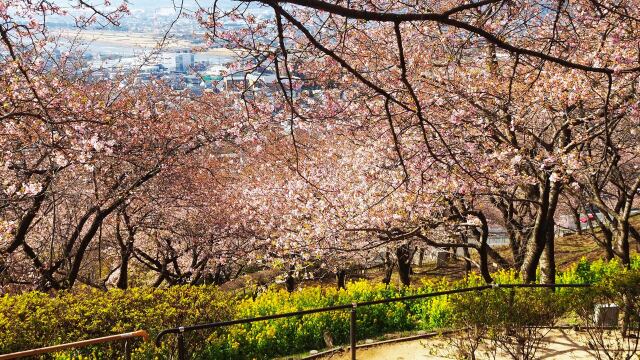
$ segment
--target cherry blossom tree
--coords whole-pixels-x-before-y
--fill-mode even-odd
[[[275,122],[288,125],[295,170],[303,180],[331,199],[335,195],[317,182],[327,174],[309,175],[318,164],[306,163],[306,151],[322,132],[364,130],[377,139],[386,131],[385,156],[392,150],[394,160],[386,168],[393,167],[394,194],[410,189],[409,193],[436,188],[422,206],[432,206],[439,197],[451,202],[463,195],[476,213],[495,206],[510,234],[514,262],[525,280],[534,281],[541,259],[544,282],[554,281],[554,235],[556,211],[561,193],[576,180],[571,177],[584,150],[615,132],[619,114],[635,107],[629,92],[638,72],[636,4],[631,1],[616,4],[590,1],[568,3],[484,1],[474,2],[445,1],[427,5],[379,1],[358,1],[345,4],[322,1],[254,1],[273,10],[273,18],[258,20],[243,1],[230,12],[215,8],[200,19],[214,39],[218,37],[233,47],[246,49],[251,62],[274,66],[279,80],[283,113]],[[412,238],[451,215],[443,211],[425,212],[419,232],[397,230],[397,225],[379,227],[385,221],[404,215],[389,205],[393,196],[378,194],[382,215],[368,217],[360,226],[374,221],[373,233],[393,231],[395,240]],[[318,86],[324,90],[318,100],[296,95],[306,86]],[[241,31],[224,31],[225,17],[246,22]],[[465,211],[461,223],[467,222],[474,212]]]
[[[190,159],[217,151],[216,141],[234,136],[237,130],[230,115],[225,115],[222,109],[230,109],[234,99],[224,96],[213,96],[204,103],[172,91],[167,84],[156,82],[143,86],[134,84],[135,74],[122,74],[112,80],[95,80],[74,47],[48,32],[46,19],[53,15],[74,16],[80,29],[99,22],[115,25],[127,11],[125,4],[112,12],[107,5],[93,5],[82,2],[68,12],[47,2],[10,1],[0,3],[0,63],[0,80],[3,90],[0,96],[0,171],[3,181],[0,199],[0,275],[3,283],[48,289],[70,288],[79,282],[102,287],[117,263],[121,275],[117,286],[126,287],[129,260],[135,253],[135,237],[139,235],[141,223],[162,218],[154,211],[171,196],[159,197],[163,190],[157,182],[167,182],[159,174],[176,175],[179,169],[187,170]],[[110,245],[115,245],[117,257],[110,251]],[[56,56],[58,48],[65,48],[61,56]],[[151,210],[147,203],[154,201],[155,205]]]

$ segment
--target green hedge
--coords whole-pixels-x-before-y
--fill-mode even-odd
[[[52,296],[39,292],[30,292],[15,296],[0,296],[0,353],[4,353],[75,341],[143,329],[155,334],[164,328],[193,323],[216,321],[233,317],[233,309],[227,302],[223,294],[214,287],[197,287],[177,286],[165,289],[137,288],[124,291],[116,289],[104,292],[93,289],[84,289],[71,292],[60,292]],[[70,356],[81,355],[96,358],[112,358],[123,351],[123,343],[106,346],[96,346]],[[137,354],[165,354],[167,349],[154,349],[150,342],[136,350]]]
[[[309,287],[290,294],[283,290],[271,289],[254,299],[235,299],[214,287],[206,286],[196,287],[180,286],[163,289],[138,288],[126,290],[110,290],[106,292],[85,289],[51,295],[35,292],[0,297],[0,353],[10,352],[141,329],[148,330],[153,337],[162,329],[182,325],[258,316],[343,304],[482,285],[482,278],[473,275],[463,280],[427,281],[410,288],[387,287],[382,284],[359,281],[348,284],[347,290],[337,290],[333,288]],[[200,359],[268,358],[324,348],[323,333],[330,332],[336,344],[347,343],[349,327],[349,311],[336,311],[228,327],[215,332],[207,331],[189,333],[187,340],[192,357]],[[357,326],[359,339],[375,337],[390,332],[449,328],[455,323],[454,308],[451,295],[428,299],[363,307],[357,309]],[[596,282],[619,273],[624,269],[616,262],[597,261],[592,263],[582,260],[570,269],[558,275],[558,283]],[[157,350],[152,343],[138,344],[132,357],[143,359],[166,358],[175,347],[175,338],[171,335],[165,338],[165,347]],[[122,353],[122,343],[108,346],[97,346],[74,353],[57,355],[61,357],[117,358]],[[492,275],[497,283],[516,283],[520,280],[513,271],[502,271]],[[501,300],[489,292],[475,295],[474,301],[480,303]],[[639,260],[634,258],[633,268],[638,268]],[[574,291],[566,288],[559,293]]]

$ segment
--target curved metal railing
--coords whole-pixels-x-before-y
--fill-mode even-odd
[[[130,355],[129,340],[134,340],[142,337],[143,341],[149,341],[149,334],[144,330],[139,330],[137,331],[113,335],[63,344],[40,348],[5,354],[0,354],[0,360],[15,359],[30,356],[34,356],[67,350],[80,348],[92,345],[118,341],[125,341],[125,358],[129,358]]]
[[[183,360],[187,358],[186,346],[184,336],[185,332],[217,328],[226,326],[264,321],[288,317],[306,315],[315,313],[344,310],[350,310],[350,345],[351,359],[356,360],[356,309],[360,307],[381,304],[396,302],[408,301],[453,294],[477,291],[482,291],[493,288],[508,288],[512,289],[519,288],[582,288],[592,286],[589,284],[491,284],[488,285],[413,295],[403,297],[383,299],[321,308],[317,308],[293,312],[270,315],[252,318],[247,318],[211,323],[206,323],[179,327],[162,330],[155,338],[155,343],[158,348],[164,336],[171,334],[177,335],[177,340],[178,360]]]

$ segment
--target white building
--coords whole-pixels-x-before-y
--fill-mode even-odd
[[[174,53],[175,65],[175,71],[185,73],[192,69],[195,63],[195,59],[194,54],[190,51]]]

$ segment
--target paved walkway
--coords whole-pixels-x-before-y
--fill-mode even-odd
[[[436,359],[455,359],[455,349],[443,338],[432,338],[407,342],[390,344],[364,349],[357,349],[357,360],[413,360]],[[572,330],[553,330],[547,335],[546,340],[536,352],[536,359],[595,359],[595,354],[584,345],[586,334],[582,333],[577,334]],[[341,353],[323,358],[335,360],[350,360],[350,353]],[[484,354],[477,354],[478,359],[490,359]],[[508,359],[504,356],[499,356],[495,359]]]

